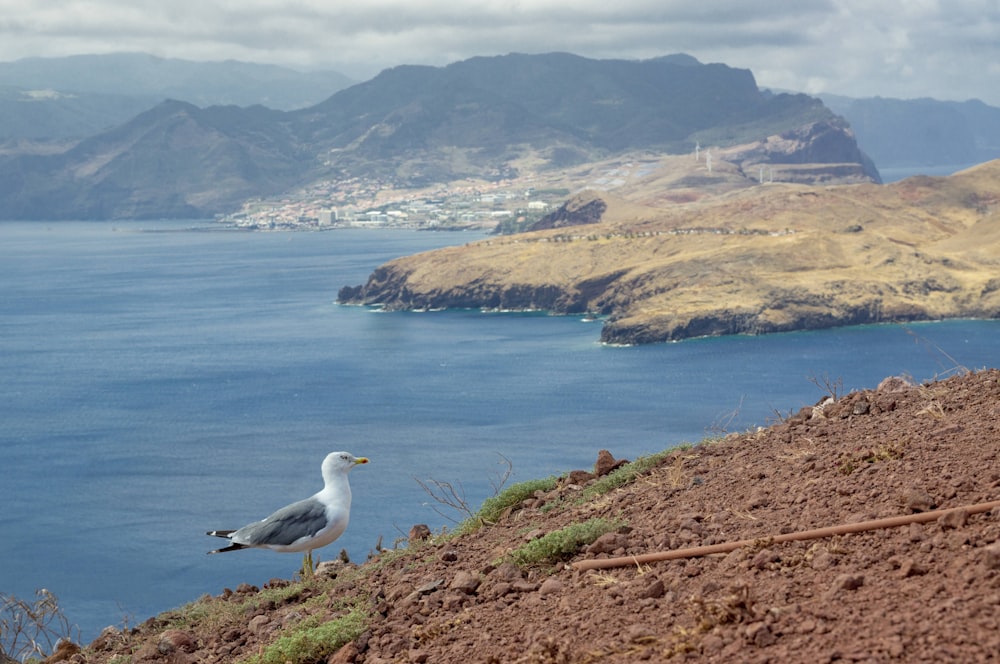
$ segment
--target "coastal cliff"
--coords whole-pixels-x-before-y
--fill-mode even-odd
[[[341,289],[339,303],[377,305],[389,310],[459,308],[548,311],[559,314],[590,314],[604,317],[601,341],[617,344],[653,343],[707,335],[757,334],[854,324],[963,317],[1000,318],[1000,160],[945,178],[916,177],[889,185],[868,184],[824,186],[776,183],[741,189],[723,188],[681,205],[649,190],[624,189],[620,192],[583,191],[553,215],[561,221],[552,228],[491,239],[397,259],[377,268],[365,284]],[[586,224],[572,225],[573,210],[586,210]],[[596,209],[602,209],[598,221],[590,221]]]

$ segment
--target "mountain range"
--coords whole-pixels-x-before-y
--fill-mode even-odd
[[[182,100],[201,107],[217,105],[262,106],[279,110],[290,110],[313,105],[357,82],[335,71],[302,72],[283,67],[233,61],[204,62],[158,57],[141,53],[118,53],[102,55],[81,55],[58,58],[27,58],[11,62],[0,62],[0,112],[5,121],[0,126],[0,140],[83,138],[124,123],[139,114],[168,99]]]
[[[759,89],[751,72],[676,54],[642,61],[594,60],[563,53],[472,58],[443,67],[399,66],[357,85],[335,72],[302,73],[276,67],[233,62],[199,63],[136,54],[24,60],[0,64],[0,110],[4,115],[0,143],[0,218],[35,219],[202,217],[231,212],[247,199],[280,195],[317,182],[361,178],[410,188],[468,178],[505,179],[530,169],[573,166],[636,150],[676,154],[703,146],[727,147],[757,142],[756,162],[854,163],[870,179],[878,181],[877,165],[963,164],[1000,156],[1000,110],[975,102],[860,100],[772,92]],[[763,138],[800,131],[803,126],[828,139],[810,141],[810,152],[783,153]],[[832,170],[826,167],[816,180],[830,181]]]
[[[908,100],[881,98],[854,99],[835,95],[821,95],[822,99],[829,108],[849,121],[860,145],[881,169],[922,167],[940,165],[972,165],[1000,157],[1000,108],[989,106],[977,99],[958,102],[925,98]]]
[[[249,197],[274,195],[324,179],[367,178],[409,188],[470,177],[499,179],[513,176],[528,163],[534,168],[578,164],[633,150],[672,152],[693,150],[697,144],[731,146],[823,121],[838,127],[860,163],[865,159],[840,120],[817,99],[804,95],[773,94],[758,88],[751,72],[678,55],[641,61],[593,60],[564,53],[473,58],[444,67],[402,66],[389,69],[370,80],[339,90],[317,105],[287,112],[260,106],[199,106],[169,99],[115,127],[80,140],[64,151],[37,152],[9,149],[0,154],[0,217],[19,219],[92,219],[209,216],[231,210]],[[838,147],[836,159],[842,162],[844,150]]]

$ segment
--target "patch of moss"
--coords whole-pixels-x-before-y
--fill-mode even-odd
[[[173,610],[162,613],[158,617],[169,628],[186,629],[196,625],[213,625],[217,627],[243,621],[246,615],[261,606],[273,604],[281,605],[294,601],[310,586],[315,591],[312,598],[303,602],[305,606],[322,601],[320,598],[333,586],[333,580],[318,578],[310,581],[293,583],[284,586],[264,589],[248,595],[241,601],[219,601],[207,595],[195,601]]]
[[[556,476],[534,480],[530,480],[512,485],[493,497],[486,499],[473,519],[467,521],[461,525],[458,532],[467,532],[475,529],[483,524],[492,524],[499,520],[507,509],[517,506],[525,500],[532,497],[536,491],[549,491],[555,488],[557,481]]]
[[[359,603],[351,607],[348,613],[334,620],[322,622],[313,619],[305,620],[290,631],[266,647],[263,652],[244,661],[248,664],[307,664],[324,660],[349,642],[357,638],[367,627],[369,616]]]
[[[632,483],[641,475],[648,472],[653,468],[657,466],[673,452],[677,449],[673,448],[648,456],[640,457],[634,461],[619,468],[589,485],[581,494],[581,499],[588,500],[605,494],[615,489]]]
[[[624,525],[624,521],[601,518],[595,518],[584,522],[571,525],[529,542],[508,554],[508,558],[517,565],[524,566],[558,563],[575,555],[582,546],[592,543],[603,534],[614,531]]]

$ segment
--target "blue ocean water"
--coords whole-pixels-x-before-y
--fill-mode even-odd
[[[375,266],[393,257],[479,238],[475,234],[364,230],[311,233],[247,233],[191,222],[81,223],[0,223],[0,591],[28,598],[42,586],[55,593],[86,641],[107,625],[135,624],[156,613],[245,582],[259,585],[274,577],[290,578],[301,557],[254,550],[207,557],[218,542],[203,532],[243,525],[320,488],[319,464],[327,452],[344,449],[372,460],[351,473],[355,504],[347,534],[317,555],[329,560],[343,547],[360,562],[381,538],[389,546],[415,523],[448,526],[416,480],[434,479],[459,484],[474,508],[493,492],[492,483],[509,458],[517,481],[590,467],[602,447],[629,459],[715,434],[766,424],[823,396],[822,381],[840,382],[843,390],[875,386],[886,375],[903,374],[922,380],[997,364],[1000,321],[959,321],[929,324],[869,326],[805,333],[700,340],[633,348],[600,346],[598,325],[573,317],[472,312],[382,313],[333,303],[340,286],[362,283]]]

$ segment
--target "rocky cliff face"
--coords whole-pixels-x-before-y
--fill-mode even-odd
[[[365,285],[342,289],[338,301],[396,309],[479,308],[598,314],[607,318],[601,336],[606,343],[638,344],[720,334],[756,334],[854,324],[961,317],[1000,318],[1000,293],[995,276],[1000,264],[1000,160],[949,178],[919,178],[888,185],[857,185],[819,188],[790,184],[771,185],[707,198],[693,204],[641,208],[602,193],[582,195],[557,216],[605,207],[600,222],[493,239],[395,260],[377,269]]]
[[[739,164],[744,171],[751,174],[761,166],[777,167],[778,178],[773,178],[774,168],[769,169],[767,178],[788,182],[817,183],[847,183],[872,182],[881,183],[881,179],[875,164],[859,147],[852,131],[842,118],[833,118],[790,129],[756,143],[745,146],[738,146],[722,152],[724,158]]]

